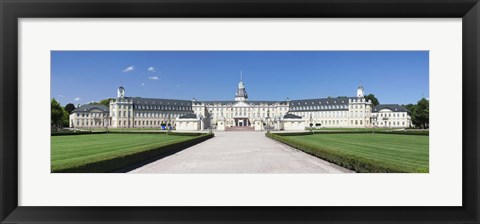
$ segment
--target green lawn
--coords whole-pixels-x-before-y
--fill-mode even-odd
[[[90,129],[86,129],[95,132],[106,132],[104,131],[113,132],[167,132],[167,130],[163,130],[160,128],[107,128],[109,129],[103,128],[94,128]]]
[[[68,136],[51,136],[51,162],[52,172],[59,170],[67,169],[81,166],[87,164],[115,158],[122,157],[140,152],[149,150],[195,138],[197,136],[181,136],[161,134],[120,134],[110,133],[108,134],[74,135]]]
[[[428,172],[429,168],[429,136],[392,134],[374,134],[366,133],[364,134],[321,134],[294,136],[280,136],[292,142],[300,143],[300,145],[313,146],[309,148],[316,148],[321,149],[317,152],[309,152],[313,154],[318,153],[319,157],[322,157],[322,149],[326,152],[331,152],[338,156],[348,157],[349,163],[361,161],[360,162],[370,163],[372,166],[379,167],[379,170],[370,170],[374,172],[383,172],[382,167],[388,172]],[[369,169],[360,163],[349,168],[359,169],[356,171],[365,171],[364,168]],[[348,166],[350,164],[342,164]]]

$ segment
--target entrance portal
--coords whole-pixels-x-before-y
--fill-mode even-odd
[[[234,118],[235,122],[235,126],[239,126],[242,127],[246,126],[250,126],[250,123],[248,118]]]

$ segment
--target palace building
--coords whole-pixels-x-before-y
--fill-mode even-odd
[[[117,128],[169,128],[179,130],[201,130],[205,129],[228,130],[240,129],[261,131],[266,129],[271,130],[303,130],[311,126],[316,127],[339,128],[359,128],[380,127],[403,128],[411,126],[411,119],[407,110],[398,104],[388,104],[373,106],[370,100],[364,99],[364,88],[360,85],[357,90],[356,96],[351,97],[321,98],[292,100],[288,99],[281,101],[263,101],[249,100],[245,85],[241,78],[233,101],[203,101],[195,100],[158,99],[135,97],[126,97],[124,87],[119,87],[117,91],[117,98],[111,101],[108,108],[102,105],[84,105],[76,108],[70,116],[70,127],[81,128],[96,128],[100,127]]]

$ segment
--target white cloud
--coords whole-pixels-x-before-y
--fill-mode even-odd
[[[59,93],[58,97],[63,98],[64,98],[64,95],[60,94]]]
[[[154,72],[155,72],[155,68],[151,66],[148,68],[147,67],[147,71]]]
[[[152,76],[148,78],[151,80],[156,80],[160,79],[156,76]]]
[[[122,71],[125,72],[129,72],[135,70],[135,66],[130,66],[126,68]]]
[[[72,100],[76,101],[80,101],[81,98],[79,97],[77,97]]]
[[[146,83],[141,83],[141,86],[144,86],[145,84]]]

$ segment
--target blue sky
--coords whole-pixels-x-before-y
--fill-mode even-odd
[[[415,103],[423,96],[429,98],[429,51],[51,51],[51,96],[64,105],[68,103],[81,104],[116,96],[116,90],[120,84],[125,87],[127,96],[135,96],[153,98],[182,99],[213,100],[233,100],[241,70],[250,100],[274,100],[319,98],[341,96],[356,96],[356,90],[360,83],[365,87],[365,94],[374,93],[381,103],[396,103],[400,104]]]

